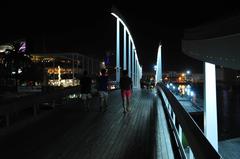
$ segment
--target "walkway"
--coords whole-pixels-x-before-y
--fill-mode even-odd
[[[7,159],[19,158],[30,159],[110,159],[148,159],[152,158],[153,136],[153,124],[154,126],[152,111],[153,105],[154,93],[147,90],[139,91],[134,91],[132,103],[132,111],[124,116],[122,112],[121,100],[119,91],[113,91],[110,95],[109,109],[105,112],[99,112],[98,103],[97,99],[92,100],[91,112],[85,112],[79,102],[57,107],[49,116],[14,133],[0,139],[0,159]],[[160,136],[164,149],[159,151],[166,151],[158,153],[167,154],[164,144],[169,139],[165,136]]]

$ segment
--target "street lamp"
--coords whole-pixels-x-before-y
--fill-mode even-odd
[[[192,71],[188,70],[186,72],[186,80],[189,81],[190,81],[190,76],[191,72]]]

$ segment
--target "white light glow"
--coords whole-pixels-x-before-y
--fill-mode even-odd
[[[194,92],[192,91],[190,91],[190,95],[193,97],[194,96]]]
[[[167,84],[167,88],[170,88],[169,84]]]
[[[22,70],[20,69],[18,69],[18,74],[22,73]]]
[[[117,35],[116,40],[117,38],[116,51],[116,68],[117,66],[116,75],[116,81],[120,81],[120,41],[120,23],[123,25],[124,29],[124,33],[123,52],[123,69],[127,69],[127,57],[126,52],[127,54],[127,47],[126,49],[127,43],[126,45],[127,38],[126,32],[128,34],[129,46],[128,44],[129,50],[129,57],[131,56],[130,50],[132,50],[132,57],[133,58],[128,58],[130,64],[130,60],[132,61],[131,66],[131,68],[129,64],[129,74],[132,77],[133,81],[133,86],[136,87],[140,87],[140,84],[136,81],[139,81],[142,76],[142,70],[140,67],[136,49],[132,36],[127,26],[124,22],[117,14],[112,12],[111,14],[117,19]],[[130,49],[130,46],[132,46],[132,49]]]
[[[157,67],[155,76],[155,80],[156,78],[155,82],[159,82],[162,81],[162,57],[161,53],[162,55],[161,50],[161,44],[160,44],[158,49],[157,58]]]
[[[216,91],[216,76],[215,65],[210,63],[205,62],[205,84],[204,93],[205,97],[204,104],[204,131],[205,135],[210,142],[217,151],[218,151],[218,137],[217,118],[217,110]]]
[[[157,65],[154,65],[154,69],[156,72],[157,68]]]
[[[134,42],[132,38],[132,36],[129,30],[125,24],[119,16],[112,12],[111,14],[119,20],[122,25],[123,25],[127,32],[133,45],[134,50],[135,48],[135,46]],[[137,50],[135,50],[135,51],[136,51]]]

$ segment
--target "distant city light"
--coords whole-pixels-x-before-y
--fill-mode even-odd
[[[23,41],[21,42],[20,43],[20,47],[18,51],[20,53],[24,53],[26,50],[26,43],[27,42]]]
[[[167,88],[170,88],[169,84],[167,84]]]
[[[22,70],[20,69],[18,69],[18,74],[22,73]]]
[[[190,95],[193,96],[194,96],[194,92],[192,91],[190,91]]]
[[[192,71],[188,70],[185,72],[189,75],[191,72]]]
[[[60,87],[61,83],[61,69],[59,65],[58,67],[58,78],[59,84],[58,84]]]
[[[178,88],[179,92],[181,89],[181,85],[179,85]]]
[[[103,60],[100,64],[100,68],[104,68],[105,70],[106,66],[104,61]]]

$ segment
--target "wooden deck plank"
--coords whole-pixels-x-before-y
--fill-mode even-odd
[[[1,159],[15,158],[36,159],[103,159],[148,159],[152,156],[151,146],[152,148],[151,139],[151,111],[153,106],[154,94],[153,92],[146,90],[135,90],[133,96],[131,103],[132,109],[130,113],[124,115],[119,91],[112,92],[109,96],[109,109],[105,112],[99,112],[99,101],[96,99],[92,100],[91,111],[86,113],[80,103],[68,105],[55,109],[57,110],[51,116],[25,128],[21,131],[0,139],[0,155]],[[169,143],[164,140],[167,136],[163,130],[160,134],[159,138],[161,142],[162,151],[168,152],[167,148]],[[159,126],[160,124],[161,129],[165,129],[166,125],[160,121]],[[162,152],[162,155],[169,155],[169,154]],[[165,159],[166,156],[161,157]],[[161,120],[166,120],[162,118]]]

